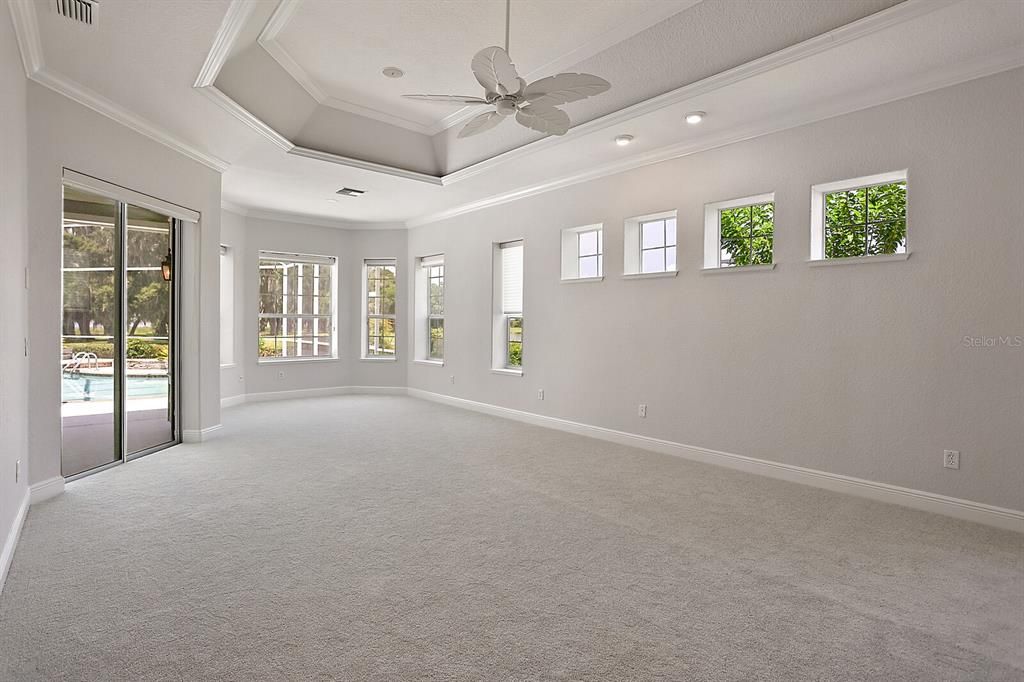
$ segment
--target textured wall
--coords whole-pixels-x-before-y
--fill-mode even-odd
[[[253,394],[354,385],[365,386],[404,386],[406,382],[405,362],[408,352],[403,324],[407,315],[406,300],[400,295],[397,302],[398,344],[398,361],[361,361],[362,262],[364,258],[397,258],[400,293],[405,279],[406,232],[399,230],[348,230],[240,216],[224,211],[224,226],[231,226],[224,239],[232,236],[243,245],[235,255],[236,297],[236,342],[238,366],[222,370],[222,396],[237,395],[238,376],[244,377],[244,393]],[[336,283],[338,326],[338,358],[329,360],[259,363],[256,340],[258,324],[258,258],[261,249],[329,256],[338,258],[338,275]]]
[[[25,398],[28,391],[28,361],[24,354],[24,340],[28,335],[25,280],[27,261],[27,182],[25,173],[27,130],[26,80],[15,37],[8,7],[6,1],[0,3],[0,122],[0,211],[0,341],[0,555],[26,496],[29,465],[27,447],[28,407]],[[15,482],[15,467],[18,460],[23,464],[20,480]],[[5,565],[0,562],[0,588],[3,583]]]
[[[447,268],[446,367],[409,366],[412,387],[703,447],[914,488],[1024,510],[1024,347],[970,348],[962,338],[1024,335],[1024,206],[1018,198],[1024,183],[1024,70],[1017,70],[936,92],[468,214],[410,231],[409,257],[445,252]],[[808,267],[810,185],[820,183],[909,167],[909,261],[830,267]],[[767,192],[776,193],[775,271],[702,275],[704,203]],[[490,373],[491,242],[525,238],[525,375],[517,378]],[[627,217],[674,208],[679,210],[679,277],[630,281],[621,279],[623,222]],[[560,228],[596,223],[605,223],[605,281],[592,284],[560,284]],[[942,469],[943,448],[961,450],[961,471]],[[637,418],[637,403],[649,404],[647,419]]]
[[[182,393],[183,429],[195,430],[219,424],[219,327],[218,288],[219,284],[220,174],[69,99],[32,82],[28,87],[29,195],[30,263],[29,325],[31,342],[29,403],[32,452],[31,481],[35,483],[60,475],[60,344],[62,171],[65,167],[199,211],[202,216],[200,226],[186,230],[183,240]]]

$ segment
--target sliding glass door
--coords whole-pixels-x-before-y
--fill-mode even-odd
[[[62,475],[74,476],[178,443],[176,409],[175,290],[177,221],[166,215],[66,185],[64,195],[62,276],[63,308],[61,363],[62,399]]]

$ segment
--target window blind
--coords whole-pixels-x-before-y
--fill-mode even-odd
[[[523,241],[501,244],[502,282],[502,312],[506,314],[521,313],[523,309]]]
[[[440,255],[427,256],[421,257],[420,262],[421,266],[426,267],[444,264],[444,254],[438,254]]]

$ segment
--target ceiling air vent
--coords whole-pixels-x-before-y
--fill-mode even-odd
[[[366,191],[345,187],[336,192],[336,194],[344,196],[353,197],[359,197],[366,193],[364,192]]]
[[[94,23],[96,12],[98,8],[97,0],[53,0],[58,13],[65,17],[74,21],[90,25]]]

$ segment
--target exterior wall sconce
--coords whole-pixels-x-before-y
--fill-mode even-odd
[[[161,261],[161,269],[163,280],[168,282],[171,281],[173,274],[172,270],[173,258],[171,251],[169,247],[166,257]]]

